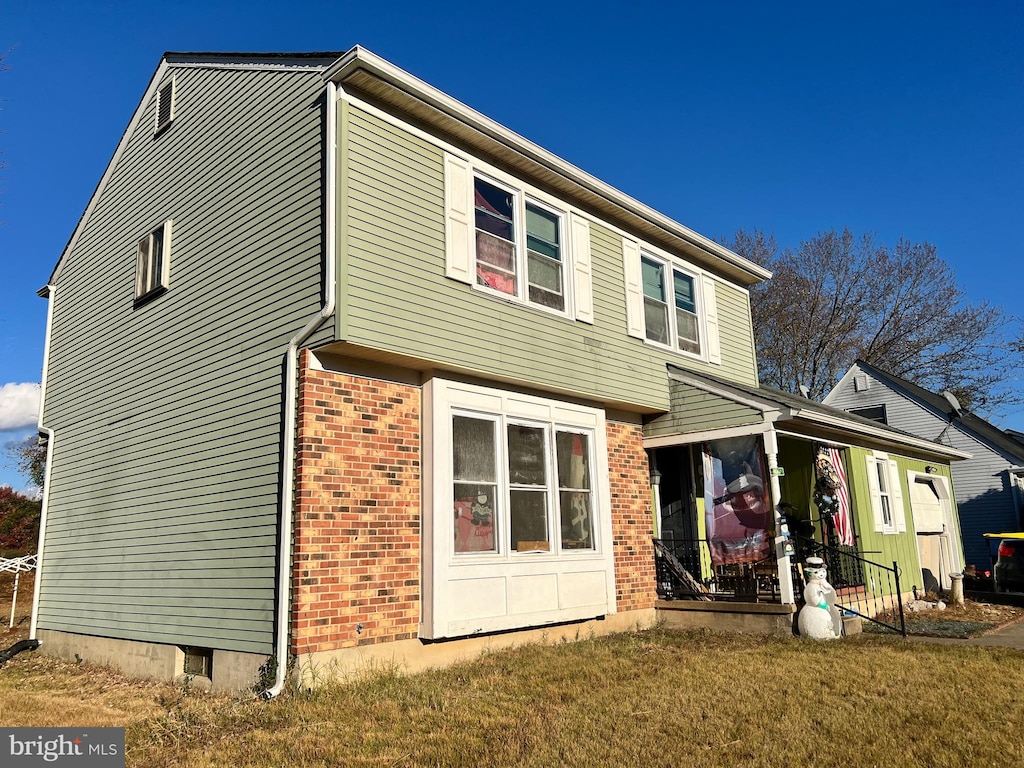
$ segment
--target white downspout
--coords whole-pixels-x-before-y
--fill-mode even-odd
[[[297,401],[296,396],[298,348],[334,312],[336,300],[335,249],[336,239],[335,218],[337,170],[336,165],[337,119],[336,84],[328,80],[326,95],[327,101],[325,163],[326,168],[324,273],[325,279],[325,302],[322,308],[289,342],[286,353],[286,366],[283,405],[284,410],[280,536],[278,559],[278,577],[277,636],[275,641],[276,673],[274,685],[263,693],[264,698],[274,698],[284,689],[288,665],[288,644],[290,620],[291,551],[294,491],[295,426],[297,421]]]
[[[49,284],[46,288],[48,303],[40,393],[40,407],[37,426],[38,431],[47,435],[47,455],[44,476],[36,566],[33,600],[29,636],[29,640],[36,640],[39,601],[46,529],[48,513],[48,503],[51,485],[51,475],[55,441],[55,435],[53,430],[43,425],[46,390],[56,286]]]

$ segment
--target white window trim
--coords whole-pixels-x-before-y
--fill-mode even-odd
[[[644,258],[659,264],[669,272],[665,284],[667,292],[666,301],[669,324],[669,344],[664,344],[646,337],[646,308],[643,308],[644,316],[644,339],[645,343],[663,350],[676,353],[697,360],[708,362],[708,347],[703,280],[703,275],[700,271],[650,247],[640,245],[641,271],[641,298],[645,298],[642,281],[642,263]],[[699,352],[694,353],[679,348],[675,300],[674,272],[680,272],[693,280],[697,319]]]
[[[450,560],[452,564],[471,560],[479,562],[507,561],[525,557],[533,558],[586,557],[601,551],[601,531],[596,519],[598,511],[594,502],[597,487],[596,464],[596,435],[593,428],[499,413],[485,412],[452,405],[450,412],[451,416],[460,416],[493,422],[496,426],[497,493],[494,514],[496,526],[496,551],[468,552],[456,552],[454,548],[454,529],[448,538],[451,542]],[[546,485],[544,489],[548,496],[546,520],[550,550],[521,552],[514,547],[511,538],[511,491],[516,489],[509,475],[509,459],[507,447],[507,432],[509,425],[543,429],[546,437],[545,452]],[[563,549],[560,536],[559,491],[556,448],[554,443],[557,432],[586,435],[590,446],[590,473],[589,482],[591,497],[591,529],[594,545],[591,549]],[[457,482],[452,474],[452,487]]]
[[[421,636],[427,638],[452,637],[597,617],[615,612],[614,554],[612,543],[611,503],[605,418],[602,410],[520,393],[435,378],[423,385],[424,435],[423,578]],[[498,530],[498,553],[455,553],[453,508],[454,478],[451,423],[453,414],[498,419],[501,431],[510,423],[549,425],[550,429],[584,433],[591,437],[591,492],[594,550],[561,549],[556,503],[549,504],[552,550],[547,552],[511,552],[510,531]],[[558,600],[544,604],[533,597],[547,588],[557,590]],[[499,496],[507,506],[508,479],[505,475]],[[507,459],[501,447],[499,476],[508,471]],[[557,494],[557,466],[547,480]],[[507,529],[507,516],[495,520]],[[501,598],[490,596],[489,590],[496,590]]]
[[[906,532],[906,507],[897,462],[885,453],[876,451],[866,455],[866,470],[875,532],[890,535],[898,534]],[[878,482],[877,465],[882,465],[885,469],[885,477],[887,484],[886,495],[889,501],[891,523],[885,524],[881,500],[881,492]]]
[[[479,179],[512,195],[514,208],[513,212],[514,248],[517,290],[516,294],[509,294],[479,283],[476,278],[477,258],[476,254],[475,219],[470,223],[474,231],[470,242],[473,289],[500,299],[562,317],[573,317],[573,306],[571,250],[569,246],[569,228],[568,215],[566,211],[536,196],[521,183],[517,186],[474,167],[473,180]],[[558,217],[559,243],[561,254],[563,311],[529,300],[529,294],[526,213],[526,204],[531,204]]]
[[[662,249],[645,242],[623,237],[623,251],[627,312],[627,334],[659,350],[676,354],[682,357],[715,365],[722,364],[716,292],[716,281],[708,272]],[[669,266],[669,288],[672,293],[669,297],[668,305],[670,317],[670,344],[664,344],[647,338],[642,273],[642,262],[645,257]],[[674,292],[671,270],[677,270],[694,279],[700,352],[695,353],[679,349],[675,315]]]
[[[590,230],[590,222],[578,209],[516,177],[474,157],[465,157],[446,151],[445,158],[446,251],[446,276],[469,285],[475,290],[498,300],[550,315],[590,324],[594,323]],[[476,276],[476,252],[474,184],[477,177],[510,193],[515,199],[514,226],[516,234],[517,294],[511,295],[478,283]],[[561,254],[564,310],[559,310],[528,300],[527,252],[525,212],[527,202],[558,216]]]
[[[136,246],[135,302],[138,302],[169,288],[170,260],[172,249],[172,229],[173,221],[169,219],[151,229],[148,234],[139,240]],[[143,263],[144,259],[143,244],[148,244],[145,259],[148,263],[145,272],[149,276],[152,263],[153,237],[162,230],[163,234],[161,251],[160,276],[150,287],[143,286]]]

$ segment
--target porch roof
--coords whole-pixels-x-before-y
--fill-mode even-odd
[[[953,461],[971,458],[970,453],[939,444],[800,396],[793,395],[765,386],[751,387],[668,365],[671,411],[647,420],[644,427],[644,445],[649,448],[698,442],[702,440],[765,432],[773,428],[809,439],[836,442],[867,448],[877,448],[931,460]]]

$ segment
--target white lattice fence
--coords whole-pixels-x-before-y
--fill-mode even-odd
[[[35,570],[37,566],[38,558],[37,553],[16,558],[0,558],[0,573],[5,572],[15,573],[11,610],[9,624],[9,628],[14,627],[14,622],[16,607],[20,576],[21,572],[29,572]]]

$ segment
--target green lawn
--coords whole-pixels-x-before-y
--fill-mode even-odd
[[[21,654],[0,671],[0,725],[128,725],[129,766],[620,766],[956,766],[1024,766],[1024,653],[1002,649],[909,643],[897,638],[862,636],[834,642],[654,630],[564,644],[528,647],[488,654],[455,667],[408,677],[386,669],[349,683],[289,694],[271,702],[206,694],[156,683],[139,683],[91,666],[62,663],[37,654]]]

